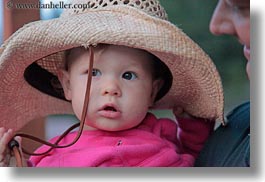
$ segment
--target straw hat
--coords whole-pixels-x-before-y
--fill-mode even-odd
[[[70,103],[57,95],[52,86],[51,82],[56,79],[56,71],[61,65],[64,60],[64,51],[74,47],[94,45],[101,43],[109,44],[122,45],[145,50],[155,55],[168,66],[173,76],[172,86],[165,96],[156,103],[155,108],[165,108],[170,109],[176,107],[182,108],[191,115],[198,117],[212,119],[223,119],[223,92],[220,77],[213,63],[203,50],[178,28],[172,24],[167,20],[167,16],[163,8],[157,0],[82,0],[72,2],[72,8],[76,3],[80,8],[80,4],[86,4],[87,7],[82,9],[75,8],[65,9],[64,13],[58,18],[44,21],[38,21],[27,24],[12,35],[0,48],[0,125],[17,130],[23,126],[28,122],[39,117],[55,114],[73,113]]]

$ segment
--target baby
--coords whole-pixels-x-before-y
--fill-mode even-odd
[[[59,149],[53,149],[49,155],[41,156],[32,156],[30,160],[34,167],[79,167],[114,166],[118,167],[147,166],[151,167],[158,166],[192,166],[195,158],[212,128],[210,123],[206,123],[202,120],[195,120],[190,123],[185,124],[185,119],[180,119],[178,125],[173,121],[169,119],[158,119],[152,114],[147,112],[155,102],[159,92],[166,81],[161,73],[165,73],[168,69],[157,57],[143,50],[131,48],[123,46],[107,45],[98,45],[94,50],[94,67],[93,65],[90,99],[83,133],[75,145],[67,148]],[[71,101],[72,107],[77,118],[81,121],[81,117],[87,82],[89,53],[85,48],[78,47],[67,51],[66,58],[65,69],[60,70],[58,74],[59,79],[64,91],[65,98]],[[71,142],[76,136],[76,132],[72,132],[65,137],[60,143],[60,145],[65,145]],[[12,132],[7,131],[1,139],[1,149],[5,148],[5,145],[12,136]],[[50,149],[46,145],[35,151],[38,153]],[[56,137],[50,141],[54,142],[59,138]],[[2,159],[4,155],[2,151]]]

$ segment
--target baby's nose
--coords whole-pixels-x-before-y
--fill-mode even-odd
[[[102,95],[107,95],[120,97],[121,95],[121,91],[119,87],[116,83],[109,83],[106,85],[102,87],[104,87],[102,93]]]

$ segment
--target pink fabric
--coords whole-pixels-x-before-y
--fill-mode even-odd
[[[30,161],[37,167],[167,167],[174,166],[176,167],[193,166],[195,158],[209,134],[212,128],[209,124],[206,124],[201,121],[193,120],[182,120],[178,121],[179,125],[185,127],[185,129],[178,129],[177,125],[174,121],[167,119],[158,119],[153,115],[149,113],[141,125],[131,130],[115,132],[98,131],[84,131],[80,139],[73,146],[66,148],[52,150],[48,156],[31,156]],[[64,138],[60,144],[63,145],[71,143],[76,135],[75,131]],[[36,152],[41,152],[50,147],[45,146],[41,146]],[[53,143],[58,137],[52,139]],[[192,132],[195,130],[199,130],[196,132]]]

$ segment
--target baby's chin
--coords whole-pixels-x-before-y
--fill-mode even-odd
[[[134,126],[127,127],[121,126],[117,126],[115,127],[98,127],[98,130],[101,130],[111,132],[116,132],[128,130],[134,128]]]
[[[94,130],[98,130],[110,132],[115,132],[127,130],[131,129],[137,126],[126,126],[120,125],[117,123],[113,124],[115,123],[101,124],[103,123],[99,124],[95,124],[87,123],[84,126],[84,130],[88,130],[90,131]]]

